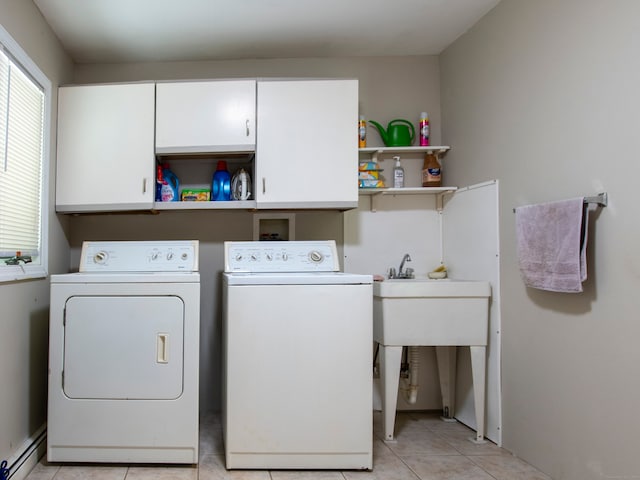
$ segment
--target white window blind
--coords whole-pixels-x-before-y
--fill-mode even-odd
[[[0,30],[0,278],[8,280],[41,276],[34,269],[44,272],[43,262],[46,257],[43,232],[44,224],[43,205],[46,205],[43,170],[45,166],[45,132],[49,125],[44,115],[48,110],[50,83],[46,83],[46,90],[37,79],[43,75],[4,30]],[[31,262],[23,260],[13,264],[4,262],[19,255],[26,259],[30,256]]]

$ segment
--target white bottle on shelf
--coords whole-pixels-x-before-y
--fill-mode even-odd
[[[394,156],[395,164],[393,171],[393,188],[404,188],[404,170],[400,163],[400,156]]]

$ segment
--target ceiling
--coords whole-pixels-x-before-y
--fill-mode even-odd
[[[438,54],[497,4],[499,0],[323,0],[314,2],[302,0],[33,0],[68,52],[76,63],[116,63],[268,58],[427,55]]]

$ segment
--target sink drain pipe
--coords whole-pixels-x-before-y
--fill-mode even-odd
[[[419,358],[419,347],[415,346],[408,346],[409,366],[409,375],[408,379],[404,378],[402,380],[403,385],[402,389],[404,393],[406,401],[410,404],[415,404],[417,400],[418,388]]]

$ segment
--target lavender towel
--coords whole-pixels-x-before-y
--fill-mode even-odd
[[[586,255],[588,212],[584,204],[584,196],[573,199],[515,208],[516,220],[517,254],[522,278],[527,286],[548,291],[574,293],[583,291],[582,282],[587,278],[586,263]]]

